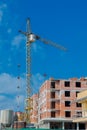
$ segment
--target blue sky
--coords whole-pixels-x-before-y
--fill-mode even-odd
[[[11,108],[17,110],[17,105],[19,101],[20,103],[20,107],[19,109],[23,110],[24,104],[24,99],[25,97],[24,90],[26,94],[26,86],[25,88],[26,81],[25,77],[26,69],[26,37],[17,32],[19,31],[18,30],[26,31],[26,21],[27,17],[30,17],[31,22],[31,26],[32,32],[36,34],[45,39],[50,40],[67,48],[68,50],[69,51],[65,52],[49,45],[45,45],[45,44],[38,41],[34,42],[32,45],[32,85],[34,92],[38,92],[38,89],[45,79],[50,79],[48,78],[53,77],[57,79],[67,79],[73,77],[87,77],[87,21],[87,1],[85,0],[81,1],[81,0],[45,0],[30,0],[8,0],[10,1],[5,0],[1,0],[0,3],[0,88],[1,86],[0,95],[0,109],[9,108]],[[21,77],[20,81],[16,80],[19,73]],[[20,64],[21,66],[19,71],[17,65]],[[44,78],[43,74],[46,73],[47,75],[44,80]],[[18,91],[17,86],[20,85],[20,89]],[[20,95],[20,99],[16,99],[18,95]]]

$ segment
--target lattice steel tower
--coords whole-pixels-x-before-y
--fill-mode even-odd
[[[30,26],[30,20],[28,17],[27,22],[27,30],[28,31],[24,32],[20,30],[19,32],[23,34],[27,37],[26,46],[26,99],[25,114],[25,121],[26,119],[29,123],[30,119],[30,112],[32,108],[32,102],[31,95],[32,97],[31,83],[31,43],[34,42],[35,39],[34,38],[33,34],[31,33]]]

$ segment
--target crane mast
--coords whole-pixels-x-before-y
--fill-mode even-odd
[[[28,122],[30,122],[30,112],[32,108],[32,101],[31,96],[32,92],[31,87],[31,44],[33,41],[33,39],[30,28],[30,20],[28,17],[27,22],[27,30],[26,28],[27,32],[24,32],[20,30],[19,32],[23,34],[27,37],[26,46],[26,100],[25,105],[26,103],[25,108],[25,120]]]
[[[29,38],[30,32],[31,34],[30,27],[30,21],[31,20],[27,19],[27,36],[26,34],[27,38],[26,49],[26,84],[27,90],[26,88],[27,92],[26,91],[27,95],[27,98],[30,98],[31,96],[31,43],[32,43]]]
[[[25,110],[26,114],[26,118],[27,122],[30,122],[30,112],[32,108],[32,101],[31,96],[32,92],[31,87],[31,45],[32,41],[31,43],[29,39],[29,33],[30,35],[29,30],[29,20],[27,20],[27,26],[28,32],[27,37],[26,50],[26,95],[27,93],[26,97],[27,95],[26,100],[26,104],[25,108],[26,112]]]

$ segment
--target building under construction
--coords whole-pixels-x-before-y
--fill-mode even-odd
[[[85,129],[85,123],[74,123],[73,120],[76,117],[80,117],[82,114],[82,108],[80,103],[74,102],[76,100],[77,96],[77,94],[83,90],[87,89],[87,79],[85,78],[79,78],[81,79],[76,78],[72,78],[67,80],[63,79],[55,79],[51,78],[51,79],[45,81],[41,86],[39,90],[39,93],[32,96],[33,102],[33,109],[31,110],[31,114],[30,119],[32,124],[33,123],[40,128],[45,128],[56,129],[60,128],[65,130],[66,129],[71,129],[78,130]]]

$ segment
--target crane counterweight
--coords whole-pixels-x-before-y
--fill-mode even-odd
[[[30,43],[35,42],[36,38],[37,37],[33,34],[29,34],[29,39],[28,39]]]

